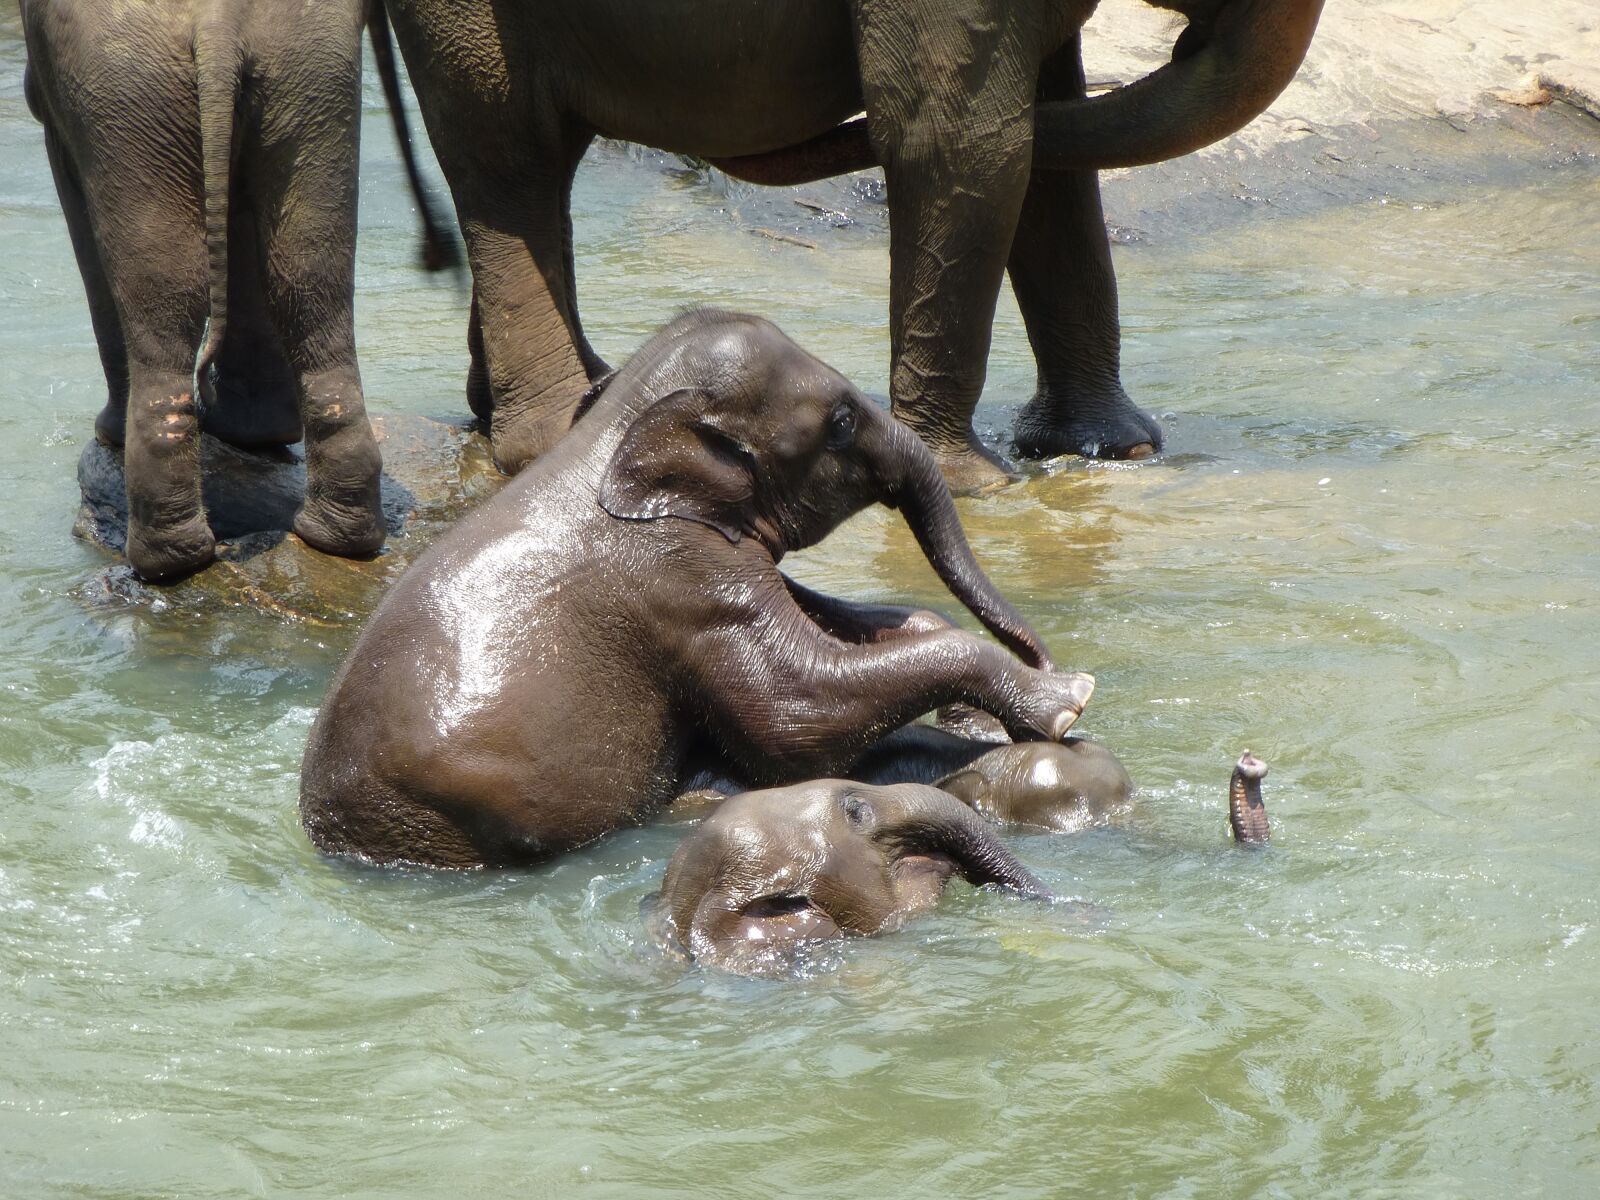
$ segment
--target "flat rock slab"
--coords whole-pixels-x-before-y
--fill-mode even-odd
[[[177,584],[152,585],[138,579],[124,561],[108,567],[88,582],[80,593],[90,608],[104,613],[137,609],[164,615],[176,611],[198,617],[247,609],[273,619],[324,627],[355,626],[369,614],[390,582],[451,522],[498,490],[505,480],[492,464],[487,441],[472,428],[414,416],[385,416],[372,421],[385,463],[380,493],[390,540],[380,555],[364,560],[337,558],[310,548],[289,530],[306,484],[303,446],[261,453],[240,450],[206,435],[202,437],[202,491],[208,517],[220,544],[214,565]],[[79,480],[83,498],[74,529],[75,535],[121,557],[125,545],[127,513],[122,451],[91,441],[79,460]]]

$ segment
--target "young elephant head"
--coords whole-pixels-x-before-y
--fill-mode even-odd
[[[944,791],[921,785],[870,786],[841,780],[822,780],[780,789],[745,793],[726,801],[679,846],[667,868],[657,911],[665,933],[696,960],[743,974],[781,974],[804,943],[851,935],[890,931],[933,904],[952,875],[959,874],[974,885],[1001,884],[1030,897],[1049,898],[1050,894],[1003,846],[992,829],[971,810]]]
[[[1029,743],[998,746],[935,783],[990,820],[1003,824],[1035,826],[1062,832],[1071,832],[1104,822],[1129,806],[1134,785],[1122,763],[1102,745],[1080,738],[1068,738],[1062,743]]]
[[[899,509],[944,584],[1002,641],[1032,667],[1048,667],[1049,655],[1025,621],[994,587],[974,559],[937,463],[918,437],[841,376],[761,318],[702,309],[682,316],[653,340],[608,387],[612,393],[635,391],[658,398],[632,417],[600,483],[600,505],[614,517],[639,520],[678,516],[715,529],[735,545],[748,538],[759,542],[777,563],[786,552],[815,544],[848,517],[877,502]]]

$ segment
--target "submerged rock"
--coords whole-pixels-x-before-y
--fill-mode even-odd
[[[177,584],[153,585],[141,581],[123,561],[105,568],[80,590],[90,609],[106,612],[140,609],[153,613],[225,614],[247,609],[274,619],[323,626],[355,625],[369,614],[388,585],[444,527],[497,490],[504,480],[491,461],[487,440],[474,429],[415,416],[376,417],[372,423],[384,460],[380,497],[390,540],[381,553],[368,560],[343,559],[311,549],[289,530],[304,493],[305,467],[302,445],[269,452],[244,451],[202,434],[202,491],[208,517],[219,542],[217,562]],[[125,546],[127,513],[122,451],[91,441],[79,460],[79,480],[83,498],[73,532],[77,536],[120,557]]]

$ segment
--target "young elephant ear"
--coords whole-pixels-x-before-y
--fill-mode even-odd
[[[599,504],[614,517],[641,521],[670,516],[691,520],[719,531],[733,544],[751,530],[754,515],[757,463],[752,449],[724,426],[712,409],[712,396],[700,389],[678,389],[657,400],[632,422],[604,471],[599,491]]]

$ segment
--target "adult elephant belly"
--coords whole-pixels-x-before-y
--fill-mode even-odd
[[[764,0],[700,0],[668,5],[640,5],[632,0],[557,0],[568,25],[573,57],[549,64],[562,107],[602,135],[672,151],[714,157],[759,153],[795,145],[827,131],[863,108],[849,13],[846,4]],[[539,47],[530,43],[529,54],[542,56]]]

